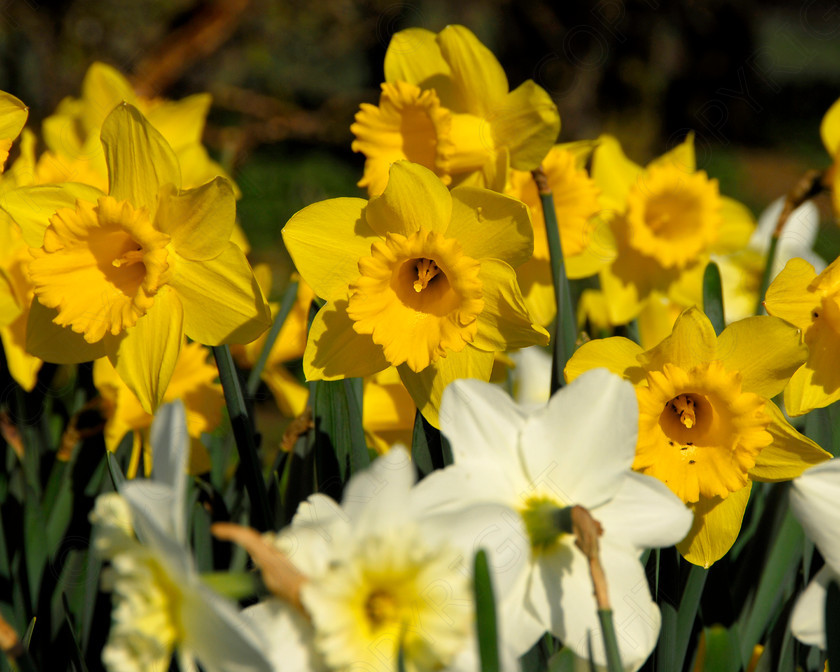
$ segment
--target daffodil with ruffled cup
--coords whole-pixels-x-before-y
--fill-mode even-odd
[[[648,351],[622,336],[588,342],[571,357],[564,374],[571,381],[590,368],[605,367],[634,383],[639,406],[639,435],[633,469],[660,479],[695,512],[694,525],[685,540],[676,546],[688,561],[706,568],[723,556],[737,539],[753,480],[775,482],[793,479],[808,467],[829,459],[830,455],[791,426],[770,398],[781,392],[793,372],[805,358],[805,348],[799,344],[799,331],[782,320],[766,316],[746,318],[729,326],[717,337],[709,319],[696,308],[689,308],[677,320],[670,336]]]
[[[493,54],[465,26],[449,25],[437,34],[419,27],[397,32],[392,38],[385,56],[385,76],[379,106],[363,104],[350,129],[356,137],[351,148],[367,157],[363,177],[358,184],[366,188],[371,196],[381,194],[387,182],[391,162],[403,159],[418,163],[434,171],[449,186],[470,185],[503,191],[509,166],[523,171],[536,169],[555,141],[561,127],[558,109],[546,91],[529,79],[511,92],[504,70]]]
[[[27,350],[45,360],[58,363],[77,363],[108,356],[122,379],[134,391],[146,412],[152,413],[162,400],[185,335],[206,345],[252,341],[270,325],[269,311],[244,254],[230,239],[235,217],[235,201],[231,183],[220,177],[196,189],[182,190],[179,165],[169,145],[135,108],[125,104],[118,106],[103,123],[102,140],[109,174],[110,194],[81,183],[64,183],[16,189],[3,195],[0,204],[20,226],[33,257],[28,269],[35,296],[30,313],[27,331]]]
[[[490,378],[494,352],[548,342],[548,333],[533,322],[525,307],[514,269],[532,255],[533,237],[527,206],[516,200],[484,189],[461,187],[449,191],[430,170],[401,160],[392,166],[388,186],[381,196],[366,200],[350,198],[334,199],[314,204],[297,213],[284,228],[283,239],[302,277],[326,302],[312,323],[304,357],[304,372],[308,380],[369,376],[393,364],[418,407],[431,424],[438,425],[438,408],[444,387],[455,378]]]

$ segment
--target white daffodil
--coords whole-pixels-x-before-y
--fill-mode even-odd
[[[531,346],[508,354],[515,365],[511,370],[511,387],[514,400],[522,407],[529,410],[539,408],[545,405],[550,397],[550,389],[552,369],[552,357],[545,349],[539,346]]]
[[[176,650],[182,672],[196,672],[195,658],[207,672],[269,671],[271,667],[259,637],[241,616],[237,608],[204,585],[194,567],[186,537],[185,481],[189,442],[183,405],[177,402],[161,407],[151,428],[151,440],[154,456],[152,479],[126,482],[120,486],[119,492],[100,495],[91,514],[95,550],[111,563],[107,579],[115,600],[110,634],[102,656],[105,667],[112,672],[143,672],[168,669],[173,654]]]
[[[441,409],[441,428],[452,446],[455,464],[428,476],[417,486],[418,494],[436,501],[441,510],[450,511],[469,504],[494,503],[508,506],[508,519],[520,519],[527,530],[530,556],[499,609],[501,635],[517,647],[516,654],[525,653],[547,629],[581,657],[587,657],[588,640],[591,636],[595,664],[606,664],[587,557],[575,546],[573,535],[561,533],[553,522],[559,509],[580,504],[601,524],[600,559],[604,568],[622,662],[629,669],[639,669],[654,648],[660,629],[660,612],[650,596],[646,575],[638,557],[644,548],[669,546],[683,539],[693,521],[689,510],[659,481],[632,471],[638,424],[637,401],[632,385],[601,368],[588,372],[558,392],[540,409],[532,412],[517,406],[500,388],[475,380],[458,380],[446,389]]]
[[[416,476],[407,451],[398,445],[348,482],[341,507],[327,496],[314,495],[301,505],[291,525],[274,538],[275,543],[306,578],[299,595],[308,620],[291,605],[272,599],[245,610],[246,615],[273,641],[272,659],[277,669],[394,672],[401,649],[407,672],[478,670],[471,571],[474,552],[480,548],[495,548],[508,537],[510,526],[504,519],[505,509],[494,505],[464,508],[453,514],[424,514],[424,503],[412,489]],[[496,591],[505,591],[507,577],[515,577],[527,551],[519,525],[520,542],[506,545],[508,566],[493,575]],[[500,647],[505,669],[515,669],[516,657],[504,643]]]
[[[798,599],[791,617],[791,629],[794,636],[802,642],[825,649],[827,645],[825,625],[825,603],[827,587],[831,581],[840,583],[840,511],[837,506],[840,496],[840,459],[836,458],[809,469],[793,481],[790,496],[791,509],[803,527],[807,536],[814,542],[825,560],[825,566],[821,568]]]
[[[780,197],[767,207],[762,213],[746,248],[728,255],[713,255],[711,259],[719,265],[724,291],[725,320],[729,323],[754,315],[761,281],[773,234],[784,206],[785,198]],[[813,265],[819,274],[825,267],[825,261],[812,250],[819,230],[819,210],[812,201],[807,201],[792,212],[787,221],[778,242],[769,280],[772,281],[790,259],[797,257],[804,259]]]

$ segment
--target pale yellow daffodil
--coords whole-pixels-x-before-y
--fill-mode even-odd
[[[308,380],[330,380],[371,375],[392,365],[397,366],[403,383],[426,418],[436,426],[441,395],[448,382],[463,377],[490,378],[494,352],[548,342],[548,332],[534,324],[526,309],[513,270],[532,255],[533,239],[527,207],[519,201],[488,190],[464,187],[449,191],[427,168],[406,162],[394,163],[385,193],[368,201],[348,198],[325,201],[305,208],[291,219],[283,231],[284,241],[301,275],[327,303],[313,321],[304,355],[304,371]]]
[[[837,164],[840,164],[840,98],[828,109],[821,122],[820,132],[823,143],[833,162],[832,166],[828,170],[824,182],[830,186],[833,208],[836,216],[840,216],[840,168]]]
[[[600,237],[599,242],[604,254],[614,259],[599,274],[612,324],[624,324],[638,316],[649,299],[658,295],[664,296],[685,308],[702,302],[702,277],[711,253],[726,253],[745,247],[755,226],[752,216],[744,206],[733,200],[720,195],[717,180],[708,178],[705,171],[697,170],[693,136],[689,134],[684,142],[643,168],[626,158],[616,138],[606,136],[600,137],[593,159],[592,175],[601,192],[602,215],[610,221],[609,236]]]
[[[695,521],[686,539],[676,546],[688,561],[706,568],[723,556],[737,539],[753,481],[780,481],[793,479],[810,466],[829,459],[831,455],[792,428],[770,398],[781,392],[791,375],[805,358],[805,348],[800,345],[798,330],[779,319],[765,316],[748,318],[729,325],[718,338],[707,316],[693,307],[679,317],[670,336],[648,351],[628,339],[617,337],[587,342],[573,355],[564,372],[570,382],[586,370],[603,366],[634,383],[639,405],[639,435],[633,468],[661,480],[694,511]]]
[[[437,34],[419,27],[398,32],[392,38],[385,56],[385,79],[379,105],[362,104],[351,130],[356,137],[351,148],[367,157],[364,175],[358,186],[367,188],[370,195],[381,195],[387,182],[389,165],[398,160],[409,160],[433,170],[444,183],[451,186],[468,185],[503,191],[508,169],[531,170],[537,167],[557,138],[561,122],[556,106],[545,91],[530,79],[511,92],[505,72],[492,53],[465,26],[451,25]]]
[[[840,259],[836,259],[818,275],[812,265],[798,257],[789,261],[767,290],[765,306],[769,314],[782,318],[800,329],[803,341],[808,347],[808,360],[793,374],[784,394],[785,408],[790,415],[798,416],[817,408],[822,408],[840,399]]]
[[[32,303],[27,330],[27,349],[42,359],[58,363],[76,363],[108,356],[123,380],[137,396],[146,412],[153,412],[163,398],[185,336],[208,345],[252,341],[270,325],[269,310],[243,253],[230,239],[235,217],[235,200],[230,182],[220,177],[196,189],[182,190],[178,161],[169,145],[135,108],[127,104],[116,107],[103,124],[102,137],[110,183],[109,195],[86,184],[68,183],[20,188],[3,194],[0,205],[20,226],[34,257],[27,268],[37,300]]]

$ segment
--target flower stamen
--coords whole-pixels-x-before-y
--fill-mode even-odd
[[[428,284],[440,271],[434,260],[427,259],[423,258],[418,260],[416,263],[418,278],[413,284],[414,291],[419,293],[426,288]]]
[[[687,429],[691,429],[695,425],[696,421],[694,401],[687,395],[683,394],[676,397],[669,402],[669,406],[673,412],[677,415],[680,421]]]

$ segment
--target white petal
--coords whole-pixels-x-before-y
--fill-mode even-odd
[[[176,497],[171,487],[152,481],[140,479],[122,484],[120,492],[131,509],[132,523],[137,536],[143,544],[153,549],[162,556],[173,571],[188,574],[193,570],[192,560],[185,545],[176,538],[172,525]]]
[[[659,634],[661,619],[658,607],[651,598],[644,569],[632,550],[616,546],[602,539],[600,558],[606,576],[608,592],[623,667],[628,670],[637,670],[643,665],[655,647]],[[581,599],[582,595],[570,596],[566,588],[568,582],[564,581],[560,604],[564,614],[562,631],[554,631],[577,655],[586,658],[589,637],[591,637],[595,664],[606,665],[603,641],[590,581],[589,587],[589,599],[576,608],[575,601]],[[582,553],[575,553],[582,558]]]
[[[840,459],[836,458],[806,470],[800,477],[793,480],[790,496],[790,501],[793,512],[801,523],[807,535],[817,545],[827,564],[835,573],[840,574],[840,508],[836,505],[840,498]]]
[[[181,608],[181,617],[185,627],[183,646],[194,654],[207,672],[239,672],[258,671],[269,672],[273,669],[266,652],[267,645],[251,626],[244,619],[236,608],[205,586],[198,584],[187,589]]]
[[[492,502],[517,506],[522,483],[527,483],[522,474],[513,474],[500,469],[498,463],[488,454],[483,461],[471,460],[451,465],[441,470],[435,470],[416,485],[412,492],[412,506],[417,512],[454,511],[471,504]]]
[[[782,231],[775,256],[771,280],[782,270],[789,259],[799,257],[813,264],[818,273],[825,267],[825,261],[812,251],[819,229],[819,209],[810,199],[794,210],[789,217]],[[758,225],[749,242],[750,247],[764,254],[769,248],[771,238],[786,200],[782,196],[765,209],[759,218]]]
[[[299,612],[280,600],[270,599],[247,608],[242,612],[242,616],[258,631],[262,633],[263,639],[269,643],[267,653],[274,670],[278,672],[285,670],[305,672],[315,672],[326,669],[321,656],[317,652],[314,646],[314,628]]]
[[[825,606],[827,587],[830,582],[840,580],[828,567],[824,566],[815,576],[797,600],[792,613],[790,626],[792,634],[803,643],[825,649],[827,645],[825,627]]]
[[[511,587],[497,611],[498,630],[501,640],[506,642],[516,656],[520,656],[527,652],[540,638],[546,631],[546,627],[529,606],[528,592],[531,584],[531,574],[534,566],[529,566],[528,570],[522,573],[518,581]]]
[[[363,536],[369,530],[374,531],[400,524],[401,521],[407,519],[406,508],[409,490],[416,480],[416,474],[414,466],[407,451],[398,445],[387,453],[379,457],[366,469],[353,475],[346,487],[342,501],[342,509],[353,525],[355,534]]]
[[[681,541],[688,533],[693,521],[692,512],[658,479],[634,472],[628,472],[618,492],[609,502],[591,511],[592,516],[601,523],[605,536],[626,540],[638,550],[671,546]]]
[[[519,515],[507,506],[489,504],[464,507],[456,512],[426,516],[422,522],[423,535],[432,545],[445,544],[457,549],[459,556],[453,559],[451,566],[461,565],[464,571],[472,575],[474,555],[483,548],[488,555],[488,563],[492,576],[496,600],[503,599],[522,574],[526,572],[530,561],[530,543]]]
[[[551,368],[552,360],[551,355],[543,348],[539,346],[532,346],[509,354],[516,365],[511,371],[512,383],[516,402],[522,407],[529,410],[535,410],[546,404],[550,397]]]
[[[633,462],[638,429],[638,406],[632,384],[603,369],[594,369],[583,374],[569,385],[556,392],[546,407],[529,418],[521,437],[521,456],[534,491],[549,490],[565,504],[579,504],[591,509],[609,500],[617,492]]]
[[[439,415],[442,433],[446,436],[452,447],[455,463],[473,459],[483,460],[498,459],[502,470],[515,459],[515,449],[518,444],[519,434],[524,425],[528,414],[522,409],[498,386],[474,379],[459,379],[450,384],[444,391]]]

